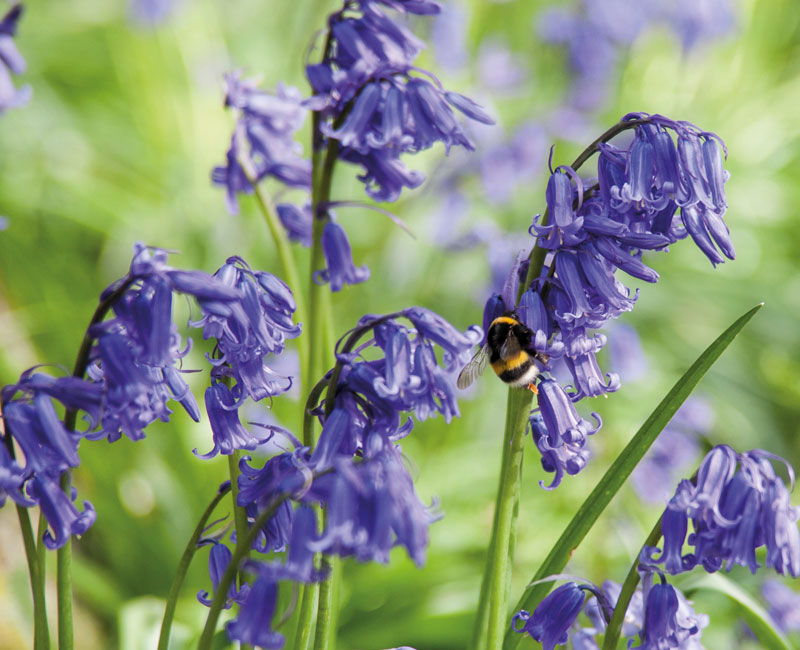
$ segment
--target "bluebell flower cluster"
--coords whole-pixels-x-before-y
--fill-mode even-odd
[[[513,617],[512,628],[519,633],[526,633],[541,643],[544,650],[569,643],[575,650],[598,650],[597,635],[604,634],[621,592],[621,585],[607,580],[600,589],[592,584],[579,584],[570,580],[547,595],[532,613],[522,610]],[[700,639],[702,629],[708,625],[708,616],[696,613],[690,603],[678,589],[667,583],[662,573],[660,583],[653,585],[653,568],[644,564],[640,569],[643,585],[635,591],[628,605],[622,624],[621,637],[628,639],[627,647],[642,650],[665,650],[669,648],[685,650],[701,650]],[[577,620],[582,610],[592,625],[584,628]],[[633,645],[638,637],[639,645]]]
[[[785,464],[793,488],[794,473],[790,465],[781,458],[761,450],[753,450],[739,454],[726,444],[712,448],[701,464],[694,481],[682,480],[666,509],[662,518],[663,552],[656,558],[659,549],[648,547],[649,560],[664,565],[664,570],[671,574],[687,571],[699,565],[709,572],[729,570],[735,565],[747,566],[754,574],[760,566],[756,559],[756,548],[766,547],[765,566],[782,575],[800,576],[800,536],[797,525],[800,509],[790,504],[790,490],[773,468],[772,461]],[[693,551],[684,555],[683,548],[687,542]],[[694,531],[686,537],[690,520]]]
[[[242,567],[257,578],[241,603],[240,616],[226,627],[231,639],[267,647],[281,647],[284,638],[271,627],[279,581],[314,582],[326,576],[314,564],[315,553],[354,557],[360,561],[388,562],[392,548],[402,545],[416,565],[424,564],[429,525],[437,515],[419,499],[396,442],[412,431],[412,415],[419,421],[440,414],[448,421],[458,414],[454,376],[469,357],[471,348],[482,338],[482,331],[475,326],[462,333],[429,309],[415,307],[385,316],[367,315],[337,346],[337,366],[325,378],[329,382],[328,397],[312,411],[323,425],[316,448],[299,447],[271,458],[258,469],[247,455],[241,459],[237,503],[244,508],[251,527],[268,510],[276,508],[254,536],[253,551],[264,554],[287,550],[284,560],[257,558]],[[221,569],[231,554],[214,546],[209,562],[212,584],[216,590]],[[324,527],[319,531],[312,505],[321,506],[326,514]],[[208,594],[201,593],[201,602],[208,603]],[[229,599],[237,599],[241,594],[231,593]],[[411,326],[399,323],[404,318]],[[364,337],[366,342],[354,347]]]
[[[307,112],[302,103],[302,96],[296,88],[279,85],[273,95],[258,89],[256,82],[251,79],[242,79],[240,73],[232,72],[225,76],[226,86],[225,105],[238,111],[239,115],[226,156],[226,165],[213,168],[212,183],[226,187],[226,206],[231,214],[238,214],[237,193],[252,193],[254,189],[250,181],[258,182],[267,177],[275,178],[286,186],[311,191],[311,162],[302,157],[302,146],[294,140],[294,133],[303,125]],[[248,169],[243,168],[242,163],[248,165]]]
[[[539,409],[554,414],[544,419],[547,437],[539,420],[531,424],[543,454],[545,468],[557,475],[550,487],[557,486],[563,473],[576,473],[586,464],[585,437],[593,428],[572,426],[577,416],[563,405],[619,390],[620,382],[617,373],[602,374],[596,355],[606,345],[608,337],[596,330],[634,307],[638,295],[623,285],[615,273],[620,270],[642,281],[657,282],[658,274],[641,259],[645,251],[660,250],[689,235],[714,265],[734,256],[734,249],[723,216],[727,207],[724,188],[728,175],[721,165],[724,146],[717,136],[685,122],[677,122],[661,116],[634,113],[624,116],[621,126],[630,121],[634,136],[626,147],[600,142],[596,184],[587,185],[570,166],[558,166],[549,177],[546,193],[549,223],[543,225],[536,216],[530,230],[537,239],[536,245],[548,253],[540,274],[525,288],[518,305],[515,300],[521,280],[527,276],[528,262],[517,259],[502,293],[491,296],[484,310],[484,326],[497,317],[513,310],[535,335],[531,351],[562,364],[574,382],[569,392],[557,382],[546,380],[539,394]]]
[[[315,94],[309,104],[325,118],[321,130],[326,137],[339,141],[339,158],[362,166],[365,172],[360,178],[367,185],[367,194],[377,201],[395,201],[404,187],[415,188],[424,180],[422,174],[408,170],[399,159],[400,154],[426,149],[441,141],[447,150],[455,144],[472,150],[474,146],[453,113],[454,108],[473,120],[489,124],[494,122],[477,104],[460,94],[446,91],[432,74],[415,67],[413,61],[425,45],[402,25],[388,17],[379,7],[381,3],[369,1],[357,3],[347,2],[342,10],[329,16],[329,38],[322,62],[307,66],[307,74]],[[431,2],[393,2],[383,4],[404,12],[430,15],[440,12],[439,4]]]
[[[66,494],[61,487],[62,474],[79,465],[78,446],[83,433],[67,429],[61,420],[56,409],[56,403],[67,409],[84,409],[87,426],[91,428],[97,423],[101,404],[101,392],[98,386],[84,380],[71,377],[55,378],[32,369],[22,374],[18,383],[4,387],[0,395],[5,432],[0,450],[0,507],[9,496],[17,505],[25,507],[39,506],[49,525],[43,539],[47,548],[53,549],[62,547],[71,536],[84,534],[96,520],[96,514],[91,504],[85,500],[82,513],[75,506],[76,493]],[[24,464],[14,457],[17,447],[24,455]]]
[[[20,75],[26,70],[26,63],[16,46],[13,38],[16,33],[19,20],[23,12],[23,4],[14,4],[0,20],[0,112],[21,106],[28,102],[32,94],[32,90],[29,84],[17,89],[13,85],[11,74]]]
[[[281,393],[289,387],[292,379],[275,374],[264,362],[265,356],[283,351],[286,339],[299,335],[299,327],[291,319],[296,306],[288,286],[271,274],[251,270],[241,258],[232,258],[215,274],[175,269],[167,265],[167,252],[137,244],[128,274],[101,293],[101,307],[87,333],[87,380],[76,377],[54,378],[34,368],[23,373],[18,382],[2,389],[3,417],[7,432],[0,458],[0,506],[9,497],[22,506],[39,505],[51,527],[44,540],[50,548],[61,547],[71,534],[80,535],[95,521],[95,512],[87,501],[81,514],[60,486],[62,475],[79,465],[78,446],[80,439],[117,441],[124,435],[133,440],[143,439],[145,428],[156,420],[167,421],[171,414],[168,401],[177,401],[196,422],[200,419],[200,409],[183,376],[181,361],[190,348],[183,341],[172,318],[173,293],[178,292],[194,296],[204,316],[193,325],[203,328],[204,337],[217,340],[212,362],[212,384],[206,391],[205,400],[215,446],[205,457],[241,449],[252,449],[274,435],[278,428],[266,426],[251,434],[240,422],[238,408],[248,398],[258,400]],[[80,431],[69,430],[57,414],[56,402],[69,412],[81,413],[86,426]],[[14,458],[15,447],[22,451],[24,463]],[[112,316],[104,320],[105,309],[111,310]]]

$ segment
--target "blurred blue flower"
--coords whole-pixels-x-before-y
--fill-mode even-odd
[[[676,484],[687,468],[697,460],[700,452],[698,437],[709,432],[713,414],[708,404],[702,398],[693,395],[688,398],[667,426],[658,437],[635,469],[631,477],[635,489],[640,498],[649,503],[663,503],[668,500]]]
[[[778,627],[785,632],[800,630],[800,593],[778,580],[770,579],[765,581],[762,589],[762,593],[769,606],[769,614]]]
[[[759,567],[754,554],[757,548],[766,546],[766,565],[781,574],[796,577],[800,574],[800,535],[797,524],[800,508],[790,506],[790,492],[772,467],[771,460],[784,462],[793,487],[794,473],[790,465],[781,458],[758,449],[739,454],[728,446],[720,445],[710,451],[700,466],[695,483],[683,479],[668,505],[662,527],[664,538],[664,551],[658,560],[653,559],[659,549],[649,548],[650,561],[663,562],[668,573],[677,573],[701,564],[706,571],[729,570],[736,564],[747,566],[754,574]],[[693,553],[680,556],[685,540],[693,548]],[[695,532],[685,539],[689,519]]]
[[[177,7],[181,4],[181,0],[130,0],[129,9],[129,13],[133,21],[141,25],[151,27],[155,27],[163,23],[173,15]]]
[[[10,74],[22,74],[26,68],[26,62],[18,50],[13,39],[16,33],[18,22],[23,12],[23,4],[14,4],[0,20],[0,113],[5,110],[21,106],[28,102],[32,94],[32,88],[28,85],[15,89]]]
[[[312,243],[312,218],[310,208],[310,203],[306,203],[301,207],[291,204],[282,203],[276,206],[279,218],[287,233],[290,240],[299,242],[306,247],[310,247]]]
[[[568,582],[554,590],[546,596],[531,614],[523,609],[513,616],[512,627],[516,632],[529,634],[531,638],[542,643],[543,650],[554,650],[555,646],[567,643],[569,636],[569,630],[579,615],[586,599],[584,591],[585,587],[578,585],[574,582]],[[516,626],[518,622],[524,622],[522,628]]]
[[[241,192],[252,193],[253,189],[248,177],[257,182],[268,176],[273,177],[288,186],[310,190],[311,178],[311,163],[301,156],[302,148],[294,139],[294,133],[301,127],[307,112],[303,106],[300,92],[295,88],[278,85],[274,95],[258,89],[255,80],[241,78],[238,71],[225,75],[226,89],[225,105],[239,110],[239,116],[226,157],[226,165],[215,167],[211,175],[213,183],[227,187],[226,206],[231,214],[238,213],[237,195]],[[242,164],[249,165],[248,169],[243,169]]]
[[[314,273],[314,281],[322,283],[329,282],[331,291],[336,292],[340,291],[345,284],[355,284],[363,282],[369,278],[370,272],[366,266],[356,267],[353,262],[352,255],[352,250],[345,231],[339,224],[331,220],[325,224],[322,235],[321,244],[327,267]]]

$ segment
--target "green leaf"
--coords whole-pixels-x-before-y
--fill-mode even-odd
[[[561,572],[572,554],[660,433],[666,426],[702,378],[757,311],[762,307],[763,302],[739,318],[708,347],[678,381],[650,415],[589,496],[579,509],[530,582]],[[532,585],[525,590],[514,612],[524,609],[532,611],[553,586],[551,582]],[[509,625],[502,648],[509,650],[517,647],[523,636],[514,632]]]
[[[682,589],[687,596],[699,590],[715,591],[729,597],[738,607],[741,614],[763,646],[770,650],[792,650],[792,646],[782,632],[777,629],[775,624],[765,609],[745,591],[730,579],[719,573],[709,574],[703,573],[696,578],[692,578],[681,585]]]

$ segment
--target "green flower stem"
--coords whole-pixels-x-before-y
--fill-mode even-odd
[[[33,600],[34,632],[34,650],[49,650],[50,642],[45,601],[44,578],[43,566],[37,554],[36,541],[34,537],[30,516],[27,508],[17,504],[16,508],[20,525],[28,568]]]
[[[617,645],[625,615],[632,597],[640,579],[637,569],[639,565],[639,555],[638,553],[622,585],[621,591],[614,609],[612,617],[608,624],[604,637],[603,650],[614,650]],[[662,517],[660,517],[646,539],[643,546],[655,546],[661,537],[661,532]]]
[[[205,528],[208,519],[221,500],[231,489],[231,485],[225,484],[218,492],[205,510],[188,542],[182,555],[169,592],[161,627],[157,650],[167,650],[178,597],[186,574],[197,548],[197,543]]]
[[[311,644],[312,632],[315,628],[312,624],[318,607],[319,595],[319,589],[316,584],[307,584],[303,586],[303,591],[300,610],[295,638],[294,650],[308,650]]]
[[[313,159],[314,180],[312,192],[312,246],[309,273],[309,325],[308,329],[311,349],[309,361],[306,371],[306,381],[311,382],[319,378],[330,364],[332,346],[329,346],[333,338],[332,329],[330,295],[329,287],[314,282],[314,273],[326,266],[321,241],[323,231],[330,218],[325,204],[329,203],[334,168],[338,153],[338,141],[330,139],[319,170],[320,152],[315,152]]]
[[[532,612],[553,585],[549,582],[537,582],[548,576],[560,573],[575,550],[660,433],[666,426],[703,377],[749,321],[763,307],[761,303],[740,317],[713,341],[676,383],[648,417],[640,428],[609,468],[592,492],[582,504],[541,565],[513,611],[524,609]],[[508,625],[503,650],[514,650],[522,641],[522,635],[515,633]]]
[[[522,464],[527,420],[531,409],[532,393],[526,389],[509,388],[504,443],[504,454],[495,511],[495,519],[482,589],[484,600],[480,603],[477,618],[480,628],[485,629],[485,634],[479,634],[475,648],[494,650],[501,648],[504,630],[508,627],[508,604],[513,556],[513,540],[515,536],[516,518],[522,474]],[[485,635],[485,644],[481,641]]]
[[[238,505],[238,499],[239,489],[238,484],[240,451],[235,449],[232,454],[228,456],[228,463],[231,486],[230,488],[234,515],[234,523],[237,540],[245,534],[248,529],[247,516],[245,508]]]
[[[338,618],[337,593],[339,582],[341,561],[338,557],[330,555],[322,555],[322,569],[328,571],[328,578],[320,583],[314,646],[314,650],[336,650],[336,623]]]
[[[72,650],[74,646],[74,639],[72,605],[73,596],[71,574],[72,555],[71,548],[72,541],[71,536],[64,545],[57,550],[57,600],[58,622],[58,650]],[[64,472],[61,476],[61,487],[68,495],[70,491],[70,472]]]
[[[238,161],[248,181],[254,187],[256,201],[263,216],[277,250],[286,281],[292,290],[297,307],[295,317],[297,322],[306,323],[308,316],[304,294],[294,257],[288,237],[280,221],[274,202],[268,192],[264,189],[263,184],[256,181],[256,175],[249,160],[242,156]],[[309,342],[307,337],[301,335],[297,340],[300,365],[303,369],[307,367],[309,355]],[[301,378],[309,382],[308,377]]]

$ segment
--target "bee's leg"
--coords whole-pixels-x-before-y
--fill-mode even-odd
[[[534,383],[530,383],[527,387],[533,394],[538,396],[539,392],[538,389]]]

